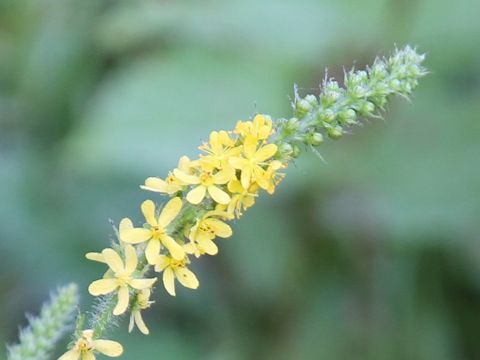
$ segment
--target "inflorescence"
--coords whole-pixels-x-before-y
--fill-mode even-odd
[[[140,188],[160,196],[159,201],[145,200],[140,207],[145,220],[143,227],[135,227],[129,218],[122,219],[117,230],[117,241],[99,253],[87,253],[86,258],[105,264],[107,268],[102,278],[91,283],[88,289],[92,296],[103,296],[103,305],[91,316],[98,320],[94,329],[79,329],[70,348],[59,360],[95,359],[96,351],[112,357],[120,356],[124,350],[118,342],[98,339],[111,323],[108,319],[130,312],[129,332],[136,326],[144,335],[149,333],[141,313],[153,303],[150,298],[157,279],[152,273],[161,274],[164,288],[170,295],[175,296],[176,282],[187,288],[198,289],[199,281],[189,267],[192,260],[205,255],[216,255],[218,250],[217,238],[230,238],[233,232],[228,222],[240,218],[247,209],[254,205],[261,192],[274,193],[276,187],[284,177],[283,171],[292,160],[299,156],[302,149],[318,147],[326,138],[339,139],[347,128],[359,124],[361,119],[379,117],[391,94],[408,97],[426,71],[422,66],[424,57],[408,46],[388,58],[376,59],[373,65],[365,71],[351,70],[346,73],[343,88],[334,79],[326,79],[321,86],[319,96],[311,95],[300,97],[296,90],[293,104],[294,118],[273,120],[266,114],[258,114],[250,121],[239,121],[232,131],[213,131],[206,142],[199,147],[201,154],[193,161],[184,155],[166,178],[148,177]]]

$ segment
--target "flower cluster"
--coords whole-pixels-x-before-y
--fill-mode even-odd
[[[91,283],[88,291],[94,296],[104,296],[104,301],[94,315],[93,329],[77,333],[77,340],[60,360],[93,359],[95,350],[109,356],[119,356],[123,351],[119,343],[97,339],[114,316],[122,315],[130,309],[129,332],[136,326],[144,335],[150,333],[140,312],[151,306],[150,296],[157,278],[148,276],[153,272],[161,274],[165,290],[172,296],[176,295],[176,281],[186,288],[195,289],[200,285],[197,276],[188,268],[192,260],[203,255],[216,255],[218,250],[217,238],[231,238],[233,231],[228,222],[241,217],[245,210],[254,205],[257,197],[262,190],[272,195],[283,176],[282,171],[290,161],[299,155],[301,147],[315,147],[323,143],[324,135],[334,139],[339,138],[347,127],[357,124],[362,117],[378,117],[390,95],[408,96],[426,72],[421,63],[425,56],[416,53],[414,49],[407,47],[387,59],[379,59],[366,71],[351,71],[345,74],[345,88],[340,87],[335,80],[326,79],[318,96],[308,95],[302,99],[296,92],[294,104],[294,117],[273,122],[268,115],[258,114],[251,120],[238,122],[232,131],[213,131],[206,142],[199,147],[202,153],[194,161],[183,155],[176,168],[169,172],[166,178],[148,177],[140,189],[163,195],[168,199],[165,203],[146,200],[140,206],[145,222],[137,227],[126,217],[120,222],[117,234],[118,242],[98,253],[87,253],[86,258],[109,266],[102,278]]]
[[[232,228],[225,222],[240,217],[246,209],[253,205],[261,188],[272,194],[282,175],[276,172],[287,165],[276,159],[278,146],[268,141],[274,133],[273,122],[269,117],[259,114],[251,121],[239,121],[233,131],[213,131],[210,135],[209,140],[198,148],[203,152],[197,159],[191,160],[185,156],[180,159],[177,167],[164,179],[153,177],[147,178],[142,189],[167,195],[172,197],[162,208],[158,208],[152,200],[142,202],[141,209],[145,219],[144,227],[120,228],[120,241],[129,244],[138,244],[144,253],[148,264],[154,266],[155,271],[163,274],[164,287],[170,295],[175,296],[175,280],[187,288],[196,289],[199,285],[198,279],[188,267],[191,261],[190,256],[215,255],[219,252],[215,238],[229,238],[232,234]]]

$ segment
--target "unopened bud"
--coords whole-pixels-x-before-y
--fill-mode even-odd
[[[317,146],[323,143],[324,139],[322,134],[320,133],[314,132],[316,133],[308,133],[305,137],[305,141],[308,145]]]
[[[389,82],[389,84],[390,88],[396,91],[400,90],[401,83],[400,82],[398,79],[394,79]]]
[[[299,126],[299,120],[296,118],[291,118],[287,121],[286,126],[287,130],[291,132],[295,132],[298,130]]]
[[[312,109],[312,107],[310,103],[307,100],[303,99],[299,99],[295,104],[295,112],[297,116],[301,118],[302,117],[309,113]]]
[[[374,111],[375,110],[375,106],[372,102],[366,101],[362,103],[363,104],[359,107],[358,111],[361,116],[367,116],[371,115]]]
[[[287,143],[283,143],[279,145],[279,149],[278,150],[281,155],[286,156],[291,156],[293,152],[293,148],[291,144]]]
[[[320,98],[321,98],[322,105],[326,107],[330,106],[336,102],[340,97],[341,96],[343,91],[339,86],[337,82],[333,80],[328,80],[330,81],[325,82],[323,86],[323,90]]]
[[[335,120],[335,112],[331,109],[325,109],[321,111],[320,111],[318,115],[318,119],[321,121],[323,121],[329,123]]]
[[[352,125],[357,123],[356,118],[357,117],[356,112],[352,109],[347,109],[339,113],[338,118],[340,122],[348,125]]]
[[[343,131],[342,127],[338,126],[333,126],[335,127],[330,127],[327,129],[327,133],[329,137],[333,139],[337,139],[341,137],[343,135]]]
[[[318,102],[316,96],[309,94],[304,98],[312,107],[313,108],[317,106],[318,106]]]

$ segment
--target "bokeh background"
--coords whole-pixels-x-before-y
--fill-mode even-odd
[[[18,326],[25,324],[24,312],[35,313],[54,287],[72,281],[81,285],[83,309],[92,301],[85,288],[104,271],[101,265],[85,261],[83,253],[105,247],[113,233],[109,220],[117,221],[127,215],[140,222],[139,203],[152,195],[137,188],[147,176],[165,175],[183,153],[192,156],[211,130],[232,128],[236,121],[262,111],[275,117],[289,116],[293,84],[298,82],[301,94],[315,92],[327,66],[329,75],[341,78],[344,66],[362,67],[398,46],[411,42],[428,55],[426,63],[432,74],[423,79],[411,103],[397,99],[391,103],[385,121],[373,121],[337,142],[327,141],[320,150],[326,164],[314,154],[305,154],[289,171],[274,197],[264,196],[235,226],[235,236],[222,242],[220,256],[200,259],[192,266],[202,284],[196,292],[179,287],[176,299],[158,290],[155,305],[145,316],[152,335],[126,335],[126,323],[110,335],[126,345],[125,359],[373,359],[480,359],[480,21],[478,0],[413,0],[321,1],[317,0],[97,1],[51,1],[1,0],[0,13],[0,343],[16,341]]]

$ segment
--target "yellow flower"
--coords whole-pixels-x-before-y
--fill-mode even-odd
[[[62,355],[58,360],[96,360],[94,353],[95,351],[110,357],[117,357],[123,354],[123,348],[121,344],[115,341],[98,339],[93,341],[93,330],[89,329],[82,332],[82,336],[77,340],[73,348]]]
[[[157,258],[157,262],[155,265],[155,271],[159,272],[163,271],[163,280],[164,286],[167,291],[170,295],[174,296],[176,295],[175,288],[175,278],[185,287],[193,289],[197,289],[199,285],[198,280],[194,273],[189,270],[186,266],[188,262],[188,258],[185,257],[183,260],[179,261],[165,255],[161,255]]]
[[[143,242],[148,241],[145,251],[146,258],[149,264],[154,265],[159,254],[162,245],[167,248],[173,258],[180,260],[184,258],[185,253],[182,247],[167,233],[166,228],[176,217],[182,209],[182,202],[179,197],[175,197],[166,203],[157,219],[155,212],[155,205],[152,200],[147,200],[142,203],[141,208],[149,228],[138,228],[126,229],[120,232],[120,236],[121,240],[127,243],[136,244]]]
[[[169,194],[172,195],[183,189],[186,184],[181,181],[174,176],[172,172],[169,173],[165,180],[157,177],[150,177],[145,180],[145,184],[139,187],[145,190]],[[190,159],[186,156],[182,156],[179,161],[178,165],[178,169],[189,174],[191,163]]]
[[[214,255],[218,253],[218,247],[212,240],[217,236],[223,238],[229,238],[232,234],[232,230],[230,226],[217,217],[229,218],[231,217],[228,213],[221,211],[209,211],[200,219],[196,223],[191,229],[188,236],[195,248],[187,247],[187,250],[192,253],[197,257],[201,254],[205,253],[210,255]]]
[[[125,261],[123,261],[117,252],[109,248],[103,250],[102,253],[103,258],[111,270],[113,277],[100,279],[91,283],[88,289],[91,295],[96,296],[108,294],[118,289],[118,299],[117,304],[113,311],[113,315],[119,315],[125,312],[128,307],[129,301],[129,288],[141,290],[151,287],[157,279],[155,278],[146,279],[132,278],[138,263],[137,255],[133,246],[126,244],[124,249],[125,255]]]
[[[273,133],[272,124],[272,120],[264,115],[259,114],[254,117],[253,121],[245,121],[247,122],[238,121],[235,128],[234,132],[242,136],[251,136],[258,140],[262,140],[266,139]]]
[[[144,322],[142,317],[141,310],[148,309],[153,302],[154,301],[150,301],[151,289],[145,289],[141,291],[136,295],[135,302],[131,311],[130,321],[129,326],[129,332],[133,331],[134,324],[143,334],[147,335],[149,334],[149,330],[146,326]]]
[[[227,208],[227,212],[234,215],[238,218],[242,215],[242,211],[247,209],[255,204],[255,199],[258,195],[258,191],[259,187],[256,182],[247,189],[244,188],[241,183],[238,179],[234,179],[229,182],[227,187],[232,194],[232,199],[230,203]]]
[[[224,169],[228,171],[232,171],[232,168],[228,160],[231,156],[235,156],[239,155],[241,151],[241,147],[235,145],[236,141],[232,139],[226,131],[213,131],[210,135],[209,143],[207,145],[206,143],[199,147],[199,149],[207,153],[205,156],[201,155],[200,161],[212,167],[212,171],[215,168],[220,169]]]
[[[276,171],[287,166],[277,160],[273,160],[268,166],[265,172],[265,176],[261,179],[259,183],[269,194],[273,194],[276,186],[283,180],[285,174],[276,173]]]
[[[193,204],[199,204],[204,198],[207,192],[214,201],[221,204],[228,204],[231,199],[229,195],[217,185],[224,185],[234,176],[234,172],[226,170],[219,171],[214,174],[213,172],[200,168],[201,172],[197,175],[189,175],[177,169],[174,170],[174,174],[177,178],[186,183],[192,185],[196,185],[193,189],[189,191],[186,197],[187,201]]]
[[[265,178],[268,174],[264,170],[263,166],[267,165],[266,160],[267,160],[274,156],[277,151],[277,147],[275,144],[261,145],[257,148],[258,142],[256,138],[248,135],[245,139],[243,146],[243,157],[234,157],[230,158],[230,162],[234,168],[241,170],[241,175],[240,179],[242,185],[245,189],[249,189],[250,185],[256,182],[260,185],[259,186],[265,189]]]

